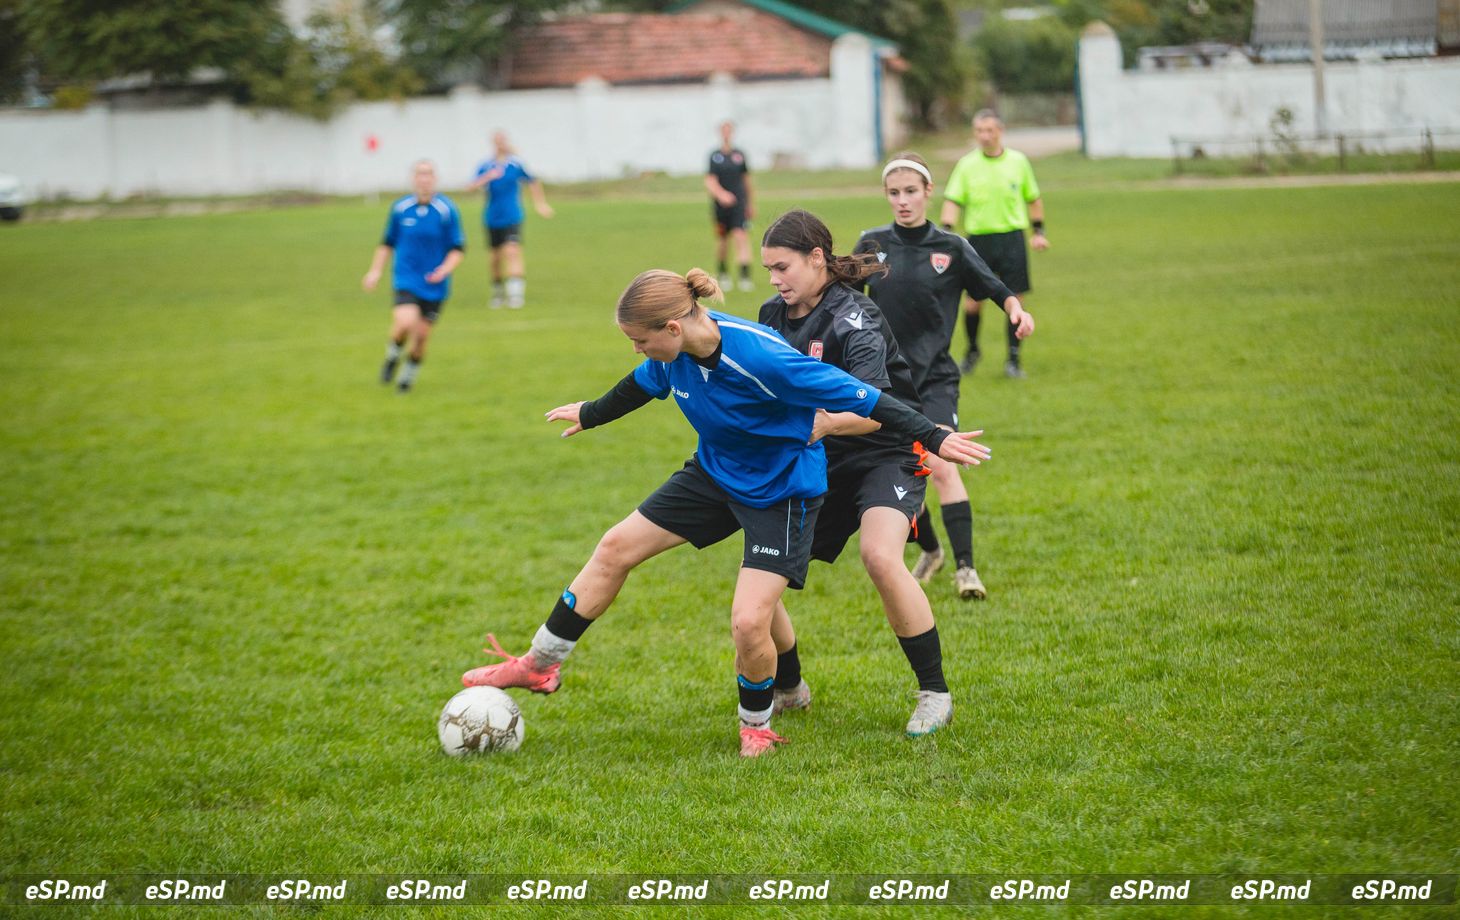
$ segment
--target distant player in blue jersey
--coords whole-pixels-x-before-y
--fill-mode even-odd
[[[399,393],[407,393],[413,388],[431,332],[450,292],[450,275],[462,261],[465,245],[459,212],[451,200],[435,192],[437,180],[434,164],[422,159],[413,166],[414,193],[393,202],[382,241],[377,247],[370,266],[361,283],[365,291],[376,288],[387,260],[393,251],[393,309],[390,337],[380,379],[386,385],[392,382],[404,351],[408,358],[396,385]],[[406,353],[407,338],[412,341]]]
[[[536,212],[543,218],[551,218],[554,212],[547,202],[541,182],[534,177],[516,155],[506,134],[498,130],[493,137],[495,156],[479,165],[470,189],[486,188],[486,205],[483,218],[489,246],[493,284],[491,307],[522,308],[525,303],[525,278],[522,248],[524,212],[519,187],[526,185],[532,195]]]
[[[921,441],[953,463],[980,463],[989,453],[968,434],[947,432],[892,397],[841,370],[799,353],[770,328],[701,306],[699,298],[723,299],[717,283],[695,268],[685,277],[664,270],[642,273],[622,294],[615,313],[619,326],[646,360],[600,399],[554,407],[546,417],[570,423],[563,437],[607,423],[651,401],[672,396],[699,436],[696,454],[633,512],[604,535],[587,564],[565,590],[524,656],[508,656],[489,634],[490,649],[507,661],[466,672],[462,682],[469,686],[523,687],[544,694],[559,689],[561,664],[590,625],[607,609],[636,565],[686,541],[702,549],[744,529],[744,550],[730,617],[736,652],[741,756],[760,756],[784,740],[770,729],[777,654],[770,628],[785,589],[803,587],[817,515],[827,486],[825,450],[812,436],[818,409],[850,411]]]

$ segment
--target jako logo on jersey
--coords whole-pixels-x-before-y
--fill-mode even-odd
[[[675,395],[682,399],[686,399],[690,398],[690,394],[687,391],[683,391],[676,388],[672,388]]]
[[[945,271],[951,262],[951,255],[946,253],[934,253],[929,256],[931,264],[936,273],[940,275]]]
[[[847,315],[846,320],[853,328],[860,330],[863,328],[863,315],[860,311],[858,312]]]
[[[906,489],[898,485],[894,485],[894,491],[900,501],[902,499],[908,494]]]
[[[809,345],[808,356],[818,360],[822,359],[824,352],[824,344],[822,340],[812,340]]]
[[[772,547],[762,547],[758,545],[752,545],[752,554],[762,554],[772,556],[781,556],[780,550]]]

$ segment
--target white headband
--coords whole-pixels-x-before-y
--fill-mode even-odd
[[[933,180],[928,168],[914,161],[906,159],[894,159],[885,166],[882,172],[882,177],[884,181],[891,172],[897,169],[910,169],[920,174],[932,185]]]

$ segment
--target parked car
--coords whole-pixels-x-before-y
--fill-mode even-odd
[[[10,175],[0,174],[0,220],[9,221],[18,221],[22,216],[26,205],[30,203],[28,196],[18,178]]]

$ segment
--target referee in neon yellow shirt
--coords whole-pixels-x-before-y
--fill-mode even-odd
[[[953,169],[946,186],[941,221],[944,227],[965,234],[973,247],[993,271],[1027,306],[1026,294],[1031,288],[1024,231],[1033,229],[1028,244],[1038,252],[1050,246],[1044,234],[1043,205],[1031,165],[1025,154],[1003,147],[1003,123],[996,113],[986,108],[974,115],[973,128],[979,148],[964,156]],[[977,342],[981,301],[970,299],[965,302],[965,326],[969,347],[959,369],[966,375],[971,372],[981,356]],[[1025,377],[1020,364],[1020,345],[1014,324],[1006,324],[1008,355],[1004,373],[1013,378]]]

